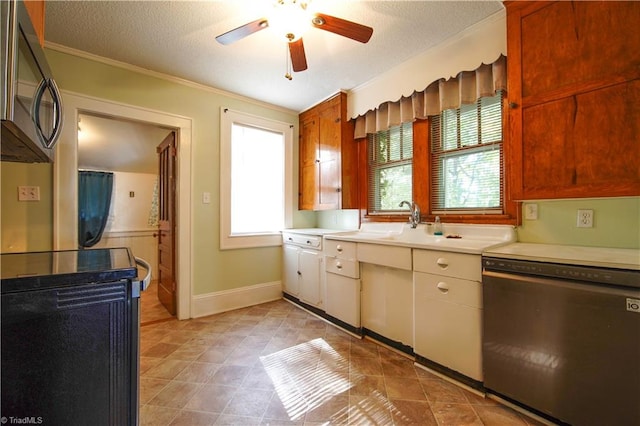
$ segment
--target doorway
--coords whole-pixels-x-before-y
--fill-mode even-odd
[[[191,171],[191,119],[170,114],[63,92],[66,113],[61,138],[58,144],[54,166],[54,250],[73,249],[77,248],[77,206],[78,138],[77,130],[78,118],[85,114],[106,118],[146,124],[174,131],[178,140],[176,170],[177,183],[176,218],[176,228],[180,231],[176,235],[176,250],[177,315],[178,319],[187,319],[191,317],[192,272],[191,243],[192,232],[190,219],[191,213],[190,197],[191,191],[191,182],[189,178]],[[157,166],[157,158],[154,153],[154,161]],[[155,146],[151,149],[155,152]]]
[[[160,259],[175,259],[174,244],[167,246],[162,236],[167,233],[158,228],[167,224],[162,209],[165,193],[158,164],[157,145],[169,137],[175,141],[174,130],[151,124],[81,112],[78,117],[78,168],[81,174],[91,174],[108,175],[112,181],[110,205],[103,232],[90,247],[97,248],[129,247],[133,255],[145,259],[152,267],[152,281],[148,291],[144,293],[144,306],[154,306],[154,309],[142,309],[142,322],[144,323],[175,314],[175,294],[172,294],[171,303],[167,303],[167,295],[158,291],[165,288],[158,280],[166,281],[166,266],[161,269]],[[161,294],[165,296],[163,304],[156,304]],[[164,251],[164,256],[158,255]]]

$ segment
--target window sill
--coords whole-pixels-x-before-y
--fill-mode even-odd
[[[438,214],[442,222],[457,223],[487,224],[504,225],[517,225],[517,220],[514,216],[506,214],[468,214],[464,215],[460,214]],[[362,218],[362,222],[408,222],[408,213],[403,215],[373,215],[375,214],[366,215]],[[436,215],[421,215],[421,222],[434,222]]]

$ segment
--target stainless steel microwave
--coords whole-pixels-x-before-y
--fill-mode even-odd
[[[1,74],[1,94],[0,98],[2,125],[1,143],[2,161],[33,162],[48,162],[53,161],[54,148],[61,131],[63,119],[62,101],[61,96],[46,60],[28,13],[22,0],[1,0],[0,42],[2,63]]]

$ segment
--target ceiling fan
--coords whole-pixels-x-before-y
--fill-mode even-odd
[[[367,26],[325,14],[311,12],[309,6],[310,0],[277,0],[274,6],[273,16],[261,18],[250,22],[216,37],[217,41],[225,46],[271,26],[284,35],[287,42],[292,66],[294,72],[299,72],[307,69],[307,62],[302,37],[305,30],[310,27],[314,27],[364,43],[368,42],[372,35],[373,29]],[[291,79],[290,73],[286,73],[285,77]]]

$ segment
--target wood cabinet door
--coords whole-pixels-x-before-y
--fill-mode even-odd
[[[340,97],[336,97],[320,108],[318,117],[319,123],[319,179],[318,204],[317,209],[321,210],[326,209],[339,209],[341,198],[340,188],[341,180],[340,156],[341,134]]]
[[[640,21],[640,2],[572,2],[560,1],[547,5],[532,13],[524,13],[521,18],[522,97],[526,98],[563,89],[573,92],[582,90],[581,85],[605,84],[614,76],[624,77],[630,73],[637,76],[640,65],[640,55],[630,52],[637,52],[640,45],[640,32],[637,28]]]
[[[638,115],[640,99],[640,79],[593,91],[525,108],[523,112],[522,143],[522,187],[525,198],[541,199],[622,196],[637,193],[640,189],[640,119]]]
[[[640,33],[635,29],[640,19],[640,2],[507,2],[508,79],[508,148],[510,197],[515,200],[628,196],[640,195],[640,111],[639,107],[640,56],[629,53],[640,51]]]
[[[318,149],[319,145],[319,124],[317,114],[310,114],[300,119],[300,157],[299,166],[300,170],[299,177],[299,210],[313,210],[317,204],[317,189],[319,185]]]

